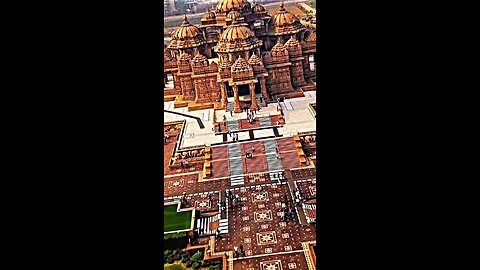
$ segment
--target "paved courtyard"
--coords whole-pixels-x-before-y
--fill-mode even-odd
[[[285,123],[279,126],[280,115],[277,102],[262,107],[253,123],[248,123],[245,112],[232,114],[224,110],[209,109],[190,112],[185,108],[174,109],[173,102],[165,102],[165,108],[171,110],[199,117],[204,121],[205,128],[201,130],[195,120],[181,117],[177,115],[165,114],[164,130],[169,136],[164,146],[165,157],[164,164],[164,202],[170,202],[185,198],[184,207],[193,207],[200,212],[195,228],[201,232],[193,245],[208,244],[211,254],[227,255],[228,269],[241,270],[315,269],[315,260],[310,248],[316,243],[315,209],[316,205],[316,175],[315,158],[308,151],[307,162],[301,160],[300,156],[302,147],[292,137],[299,132],[315,133],[315,121],[308,111],[307,104],[315,98],[314,93],[308,92],[305,98],[287,100],[280,105],[285,113]],[[238,132],[239,142],[234,142],[228,131]],[[231,203],[227,192],[231,192],[234,199]],[[221,232],[220,238],[214,235],[217,229]],[[222,121],[224,114],[227,120],[225,125]],[[246,153],[252,153],[251,159],[246,157]],[[297,197],[296,190],[300,192],[301,198]],[[236,245],[239,254],[234,253]],[[239,251],[242,244],[244,253]],[[226,207],[222,211],[222,202]],[[209,166],[208,174],[205,166]]]

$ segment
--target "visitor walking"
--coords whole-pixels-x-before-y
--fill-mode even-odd
[[[254,153],[255,152],[255,148],[252,144],[252,152]]]
[[[231,110],[230,113],[231,117],[233,117],[233,110]]]
[[[238,257],[238,247],[236,246],[234,246],[235,257]]]
[[[239,248],[240,246],[240,252],[243,253],[244,252],[243,248],[243,244],[240,244]]]

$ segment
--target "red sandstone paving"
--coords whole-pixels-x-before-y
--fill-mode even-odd
[[[211,171],[212,173],[211,178],[216,178],[225,177],[229,176],[229,161],[227,160],[221,160],[219,161],[212,161],[211,164]]]
[[[287,137],[289,138],[280,138],[276,140],[276,142],[278,146],[279,152],[289,151],[296,150],[296,148],[295,143],[292,137]]]
[[[277,121],[279,121],[279,119],[280,119],[278,115],[272,115],[271,117],[270,115],[270,120],[272,124],[273,125],[277,125]]]
[[[292,151],[294,152],[283,152],[285,153],[280,152],[281,162],[284,169],[289,169],[302,167],[301,163],[300,162],[299,157],[296,151]]]
[[[311,181],[306,181],[308,182],[296,182],[296,185],[306,199],[316,198],[316,185],[315,183]]]
[[[244,181],[245,185],[255,185],[259,184],[270,183],[271,181],[269,173],[262,173],[264,174],[246,175],[244,177]]]
[[[228,159],[228,146],[219,146],[217,147],[211,147],[211,150],[212,160],[224,159]]]
[[[296,253],[278,255],[274,255],[256,258],[244,259],[235,260],[233,266],[233,270],[268,270],[267,265],[279,265],[276,263],[281,263],[281,268],[273,268],[276,270],[289,270],[293,269],[300,270],[308,270],[307,262],[305,256],[303,252],[298,252]]]
[[[316,168],[302,168],[304,169],[297,170],[293,170],[291,171],[293,179],[300,179],[312,177],[316,177]]]
[[[209,191],[217,191],[221,189],[224,189],[230,186],[230,179],[225,179],[217,180],[202,182],[198,182],[198,175],[196,174],[194,175],[188,175],[169,178],[165,178],[164,189],[164,197],[179,196],[185,192],[189,194],[204,192]],[[174,183],[177,182],[177,184]]]
[[[242,156],[246,156],[244,155],[248,152],[252,153],[252,146],[256,147],[255,148],[255,153],[252,154],[255,156],[262,153],[264,154],[265,153],[265,149],[263,141],[255,141],[253,142],[241,143],[240,146]]]
[[[249,123],[247,119],[242,119],[238,122],[240,123],[239,125],[240,129],[246,129],[259,128],[260,126],[259,120],[257,118],[253,123]]]
[[[164,173],[166,174],[170,171],[169,164],[171,158],[174,150],[175,144],[176,139],[177,141],[178,133],[174,134],[173,133],[169,133],[170,138],[168,140],[166,144],[164,144]]]
[[[243,244],[248,256],[253,255],[274,253],[302,249],[301,242],[314,240],[316,229],[314,225],[301,225],[295,221],[283,222],[279,213],[283,213],[281,201],[283,200],[285,192],[290,199],[290,195],[287,185],[280,185],[275,187],[265,187],[260,190],[256,189],[258,186],[248,188],[244,190],[236,190],[232,192],[239,195],[245,203],[244,208],[240,208],[235,210],[229,210],[228,214],[229,224],[229,235],[221,239],[215,239],[216,251],[225,251],[232,250],[234,245],[238,245]],[[268,200],[253,201],[256,196],[267,192]],[[256,220],[254,216],[262,213],[267,213],[267,219]],[[263,235],[271,235],[273,238],[263,241],[259,238]]]
[[[247,159],[243,157],[242,156],[243,162],[243,173],[255,173],[264,172],[268,171],[268,168],[266,156],[262,154],[258,154],[260,155],[254,155],[252,159]]]

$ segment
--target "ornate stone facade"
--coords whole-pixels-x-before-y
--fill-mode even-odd
[[[295,91],[301,91],[301,88],[316,81],[315,72],[316,36],[314,28],[287,11],[281,2],[278,12],[270,17],[262,5],[256,4],[252,7],[248,0],[220,0],[214,11],[207,11],[201,19],[201,24],[197,26],[190,24],[185,16],[181,26],[173,33],[171,41],[164,50],[164,68],[165,72],[164,85],[173,80],[173,88],[165,88],[165,94],[182,96],[181,100],[189,102],[189,104],[214,102],[221,108],[227,107],[229,97],[233,97],[235,112],[240,110],[240,95],[245,102],[250,103],[251,109],[258,108],[256,94],[260,94],[265,102],[270,102],[273,96],[279,96]]]

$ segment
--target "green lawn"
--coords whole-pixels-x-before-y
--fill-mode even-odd
[[[170,205],[168,206],[164,206],[164,232],[174,231],[179,230],[190,229],[192,216],[192,211],[182,212],[177,212],[177,205]]]

